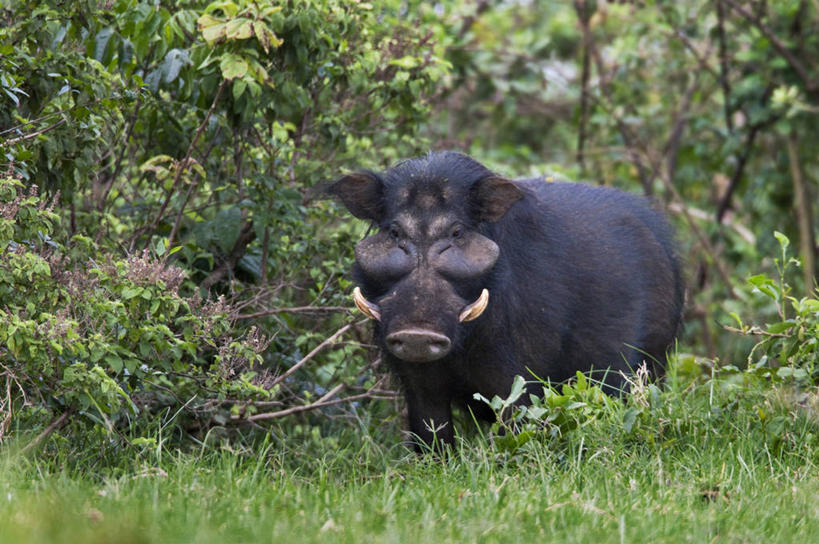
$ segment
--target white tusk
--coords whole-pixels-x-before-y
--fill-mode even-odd
[[[488,290],[484,288],[477,300],[466,307],[459,315],[459,322],[465,322],[473,320],[480,316],[487,307],[489,296]]]
[[[365,315],[369,318],[378,321],[381,319],[380,310],[377,305],[367,300],[362,294],[359,287],[355,287],[353,293],[354,302],[357,308]]]

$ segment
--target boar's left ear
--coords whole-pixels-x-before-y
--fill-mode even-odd
[[[356,217],[377,222],[381,220],[384,212],[383,193],[383,184],[377,176],[370,172],[358,172],[356,173],[348,174],[331,184],[327,190],[331,194],[339,197],[348,210]]]
[[[473,185],[472,190],[473,199],[480,220],[495,222],[502,218],[515,202],[521,199],[524,195],[521,189],[510,180],[502,177],[490,176],[480,180]]]

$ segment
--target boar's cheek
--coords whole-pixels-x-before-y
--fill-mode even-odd
[[[386,233],[380,232],[363,240],[356,245],[355,256],[357,264],[367,276],[380,280],[394,280],[403,277],[412,271],[415,261],[409,253],[392,243]]]
[[[499,247],[490,239],[474,232],[467,234],[456,243],[450,243],[436,251],[434,247],[430,258],[431,264],[441,274],[450,279],[471,279],[485,274],[493,267],[499,256]]]

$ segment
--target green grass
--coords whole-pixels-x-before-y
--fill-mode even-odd
[[[37,458],[21,458],[6,451],[0,465],[0,541],[5,542],[466,542],[812,542],[819,533],[819,423],[815,393],[709,384],[665,393],[652,407],[645,406],[630,433],[622,429],[626,405],[612,403],[578,420],[579,426],[561,437],[537,436],[514,454],[503,453],[476,432],[464,439],[456,453],[445,459],[415,456],[397,442],[396,428],[307,430],[291,428],[287,437],[277,434],[239,452],[211,447],[188,453],[173,451],[110,454],[62,444],[59,440]]]

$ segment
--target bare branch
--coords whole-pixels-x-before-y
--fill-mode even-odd
[[[280,383],[295,372],[314,357],[317,354],[325,348],[333,344],[338,338],[349,330],[354,326],[366,323],[367,319],[345,325],[338,330],[332,335],[326,339],[304,357],[276,379],[271,385],[271,388]]]
[[[591,37],[589,25],[589,15],[585,0],[577,0],[573,3],[581,24],[583,36],[582,68],[581,77],[580,116],[578,130],[577,157],[577,161],[581,168],[581,172],[585,172],[585,164],[584,151],[586,135],[586,127],[588,115],[590,62],[590,55],[589,50]]]
[[[272,308],[249,314],[241,314],[234,316],[234,319],[251,319],[284,313],[321,313],[344,312],[352,311],[350,307],[340,306],[301,306],[299,307],[292,307]]]
[[[199,126],[189,146],[185,157],[178,163],[172,186],[169,192],[151,226],[152,229],[158,225],[164,215],[164,213],[179,184],[182,174],[187,168],[190,162],[194,149],[210,118],[221,96],[223,90],[228,80],[224,80],[220,83],[211,105],[202,122]]]
[[[208,289],[220,281],[229,274],[244,254],[249,244],[255,239],[256,235],[252,222],[247,222],[243,226],[232,248],[221,264],[214,269],[201,283],[200,288]]]
[[[808,295],[812,294],[815,278],[816,248],[813,231],[811,207],[812,200],[805,179],[799,155],[799,143],[795,131],[791,130],[787,138],[787,147],[790,167],[794,190],[794,204],[797,220],[800,239],[800,251],[803,261],[802,269],[804,274],[805,290]]]
[[[368,391],[363,393],[341,398],[292,407],[281,411],[255,414],[248,417],[243,420],[253,422],[265,420],[276,419],[298,413],[314,410],[332,405],[366,399],[378,399],[389,400],[393,398],[376,395]]]
[[[750,12],[743,6],[734,0],[722,0],[726,3],[735,11],[752,24],[764,35],[768,38],[773,46],[796,72],[805,85],[808,91],[813,92],[819,90],[819,84],[811,78],[807,69],[797,57],[791,52],[780,38],[762,21],[760,17]]]
[[[66,122],[66,119],[62,119],[57,122],[45,128],[35,132],[31,133],[15,138],[10,139],[3,142],[3,146],[10,146],[23,141],[31,139],[46,133],[60,126]]]
[[[736,168],[723,196],[722,197],[717,208],[716,218],[718,223],[722,223],[726,212],[730,206],[732,196],[743,176],[744,170],[753,148],[756,136],[762,125],[758,124],[754,124],[750,128],[747,134],[742,154],[739,157]]]
[[[720,69],[719,79],[723,94],[724,112],[726,126],[729,132],[733,132],[733,124],[731,116],[730,105],[731,88],[728,78],[729,69],[725,31],[725,18],[723,0],[716,0],[716,7],[718,24],[717,30],[719,45]]]
[[[52,421],[46,429],[24,447],[22,449],[19,453],[24,454],[36,447],[53,432],[64,424],[71,413],[71,410],[66,410]]]

